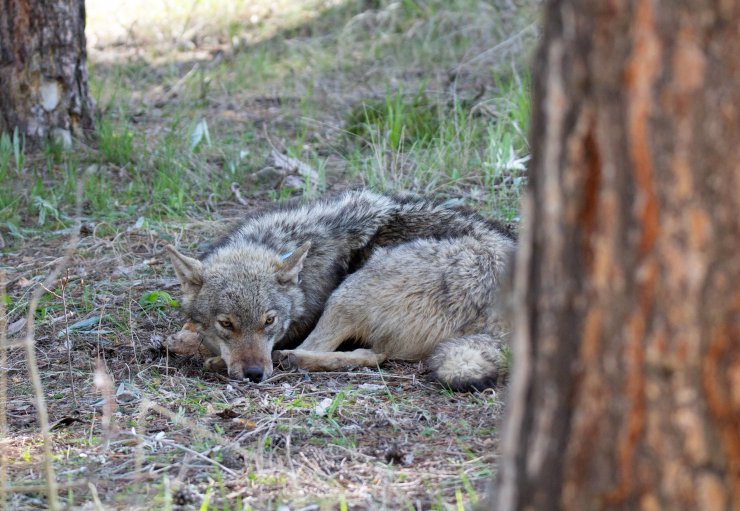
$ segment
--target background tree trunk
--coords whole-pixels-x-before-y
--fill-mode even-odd
[[[554,0],[547,7],[544,40],[535,67],[533,159],[516,272],[517,306],[514,347],[515,366],[502,444],[504,451],[495,500],[496,511],[531,509],[740,510],[740,207],[740,37],[740,2],[699,0],[595,2],[591,0]]]
[[[50,134],[68,144],[72,135],[79,135],[93,126],[92,114],[93,104],[89,97],[86,61],[85,18],[84,0],[0,0],[2,8],[0,18],[0,132],[11,132],[16,128],[32,141],[46,139]]]

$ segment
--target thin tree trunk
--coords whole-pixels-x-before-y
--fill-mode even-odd
[[[33,142],[52,136],[68,145],[72,135],[79,135],[93,127],[92,113],[93,103],[89,97],[86,61],[85,18],[84,0],[0,0],[0,96],[0,132],[11,132],[17,129]]]
[[[598,2],[589,0],[555,0],[548,3],[543,44],[535,68],[533,159],[516,272],[515,365],[503,440],[504,451],[494,503],[497,511],[521,509],[740,510],[740,116],[740,2],[699,0]]]

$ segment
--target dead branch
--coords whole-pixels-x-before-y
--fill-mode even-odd
[[[77,184],[75,224],[72,231],[67,249],[64,255],[58,263],[51,271],[43,283],[35,288],[31,296],[28,309],[25,342],[27,364],[29,374],[34,391],[35,401],[43,443],[43,460],[49,509],[53,511],[60,509],[57,484],[52,455],[52,442],[49,427],[48,413],[35,350],[35,314],[40,299],[46,288],[52,288],[60,275],[64,270],[73,256],[79,241],[79,234],[81,222],[81,210],[84,179],[80,179]]]
[[[6,411],[7,397],[7,346],[6,329],[7,321],[5,295],[6,285],[6,275],[4,271],[0,269],[0,438],[5,438],[8,432]],[[6,492],[8,460],[6,450],[0,448],[0,508],[7,509],[7,496]]]

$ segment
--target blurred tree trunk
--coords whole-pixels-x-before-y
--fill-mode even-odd
[[[86,60],[85,19],[84,0],[0,0],[0,132],[11,132],[16,128],[32,142],[53,136],[68,145],[72,135],[79,135],[93,127],[92,113],[93,104],[89,96]]]
[[[544,38],[536,64],[530,193],[524,202],[522,236],[515,277],[516,301],[513,380],[503,439],[503,454],[493,508],[499,511],[519,509],[544,510],[719,510],[740,509],[740,39],[740,2],[703,0],[594,2],[590,0],[553,0],[547,5]]]

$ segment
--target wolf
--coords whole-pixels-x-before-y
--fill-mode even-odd
[[[387,359],[426,360],[436,378],[454,388],[480,388],[491,385],[503,374],[502,335],[495,306],[500,282],[516,238],[499,224],[473,212],[414,195],[385,195],[365,190],[346,192],[338,197],[252,215],[198,259],[184,255],[171,245],[167,248],[183,294],[183,307],[192,329],[214,358],[208,365],[226,364],[230,378],[262,381],[273,373],[273,357],[278,364],[316,370],[365,365],[373,367]],[[334,351],[348,339],[363,346],[347,353]]]

